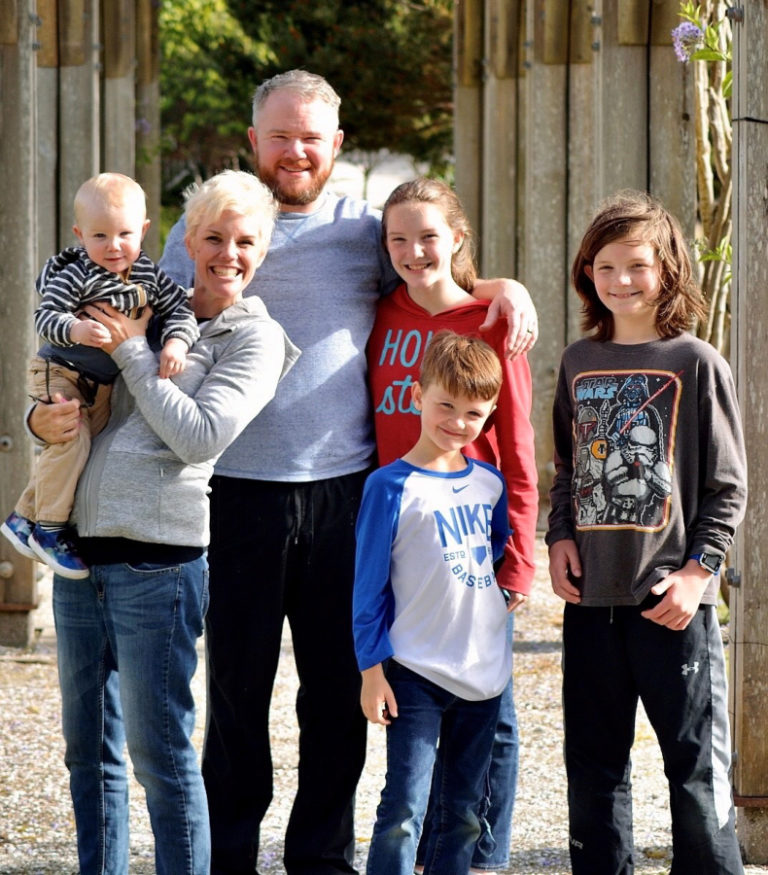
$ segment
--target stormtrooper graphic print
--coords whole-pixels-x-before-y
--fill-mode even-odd
[[[659,531],[668,524],[672,489],[672,468],[682,385],[680,380],[681,374],[663,370],[583,371],[575,377],[572,388],[575,401],[573,498],[576,529],[581,531],[597,529],[632,529],[640,531]]]

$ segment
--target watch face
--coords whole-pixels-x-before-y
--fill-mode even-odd
[[[709,571],[713,574],[717,574],[719,571],[723,561],[723,556],[717,554],[703,553],[702,554],[699,561],[701,566]]]

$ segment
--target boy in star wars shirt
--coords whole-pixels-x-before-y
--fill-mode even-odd
[[[735,830],[729,777],[730,749],[724,657],[716,609],[719,569],[746,508],[745,454],[735,390],[728,365],[713,347],[687,333],[694,318],[704,318],[707,306],[692,278],[690,260],[678,224],[660,204],[645,194],[629,192],[608,201],[591,222],[573,266],[572,281],[584,304],[583,328],[595,333],[570,345],[563,354],[554,407],[555,466],[547,540],[553,589],[565,602],[563,633],[563,693],[571,859],[573,875],[633,871],[630,759],[637,702],[641,700],[659,739],[670,787],[675,875],[695,871],[701,875],[736,875],[743,871]]]

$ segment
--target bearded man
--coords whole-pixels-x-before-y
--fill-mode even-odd
[[[381,243],[380,213],[364,202],[330,193],[326,186],[344,137],[339,125],[339,96],[322,77],[295,69],[267,80],[255,91],[250,139],[257,173],[275,194],[281,209],[268,253],[245,294],[258,294],[303,353],[274,398],[218,461],[211,486],[210,606],[206,620],[209,713],[202,762],[212,825],[213,875],[252,875],[256,870],[260,826],[273,792],[268,715],[285,617],[289,620],[299,684],[296,706],[299,728],[298,788],[285,837],[284,861],[288,875],[336,875],[354,872],[354,794],[365,759],[365,721],[359,704],[360,680],[353,651],[351,613],[356,517],[364,480],[375,459],[372,420],[366,380],[365,348],[379,297],[394,288],[397,279]],[[525,288],[511,281],[494,281],[483,288],[486,298],[495,295],[510,326],[510,353],[526,351],[536,339],[536,313]],[[183,247],[183,219],[170,233],[160,266],[179,283],[191,285],[192,265]],[[237,247],[254,245],[244,238]]]

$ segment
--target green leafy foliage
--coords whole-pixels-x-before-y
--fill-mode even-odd
[[[269,0],[260,3],[265,25],[271,28],[276,59],[265,71],[265,75],[300,66],[326,77],[342,97],[342,120],[347,148],[371,153],[383,147],[435,164],[447,161],[452,145],[452,102],[451,69],[452,4],[443,0],[365,0],[355,3],[333,0],[318,3],[313,0]],[[234,0],[233,7],[253,7],[253,3]]]
[[[452,7],[450,0],[360,0],[355,3],[337,0],[164,0],[159,11],[162,54],[161,91],[167,177],[192,172],[202,176],[249,160],[245,130],[249,122],[251,93],[263,79],[296,66],[325,76],[342,98],[341,123],[345,133],[345,150],[373,155],[383,148],[427,162],[438,172],[447,172],[452,152],[452,94],[451,69]]]
[[[192,177],[206,177],[223,168],[237,166],[248,160],[246,129],[251,95],[262,68],[274,58],[268,44],[252,37],[232,13],[226,0],[164,0],[159,7],[161,54],[161,102],[165,187],[173,188],[174,177],[185,183]]]
[[[723,353],[727,353],[729,336],[732,245],[732,182],[730,161],[732,138],[729,103],[732,90],[732,36],[723,0],[708,0],[696,5],[689,0],[680,3],[679,14],[682,22],[672,33],[676,55],[684,63],[692,62],[696,118],[697,204],[700,234],[695,244],[702,289],[710,305],[709,318],[696,329],[699,336],[707,340]]]

